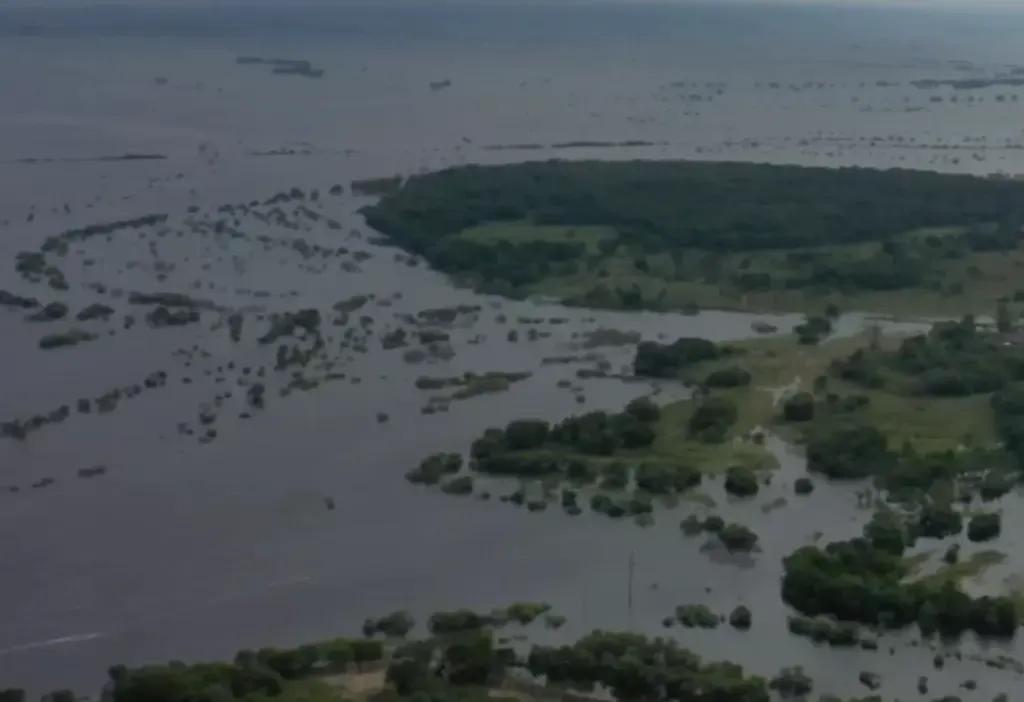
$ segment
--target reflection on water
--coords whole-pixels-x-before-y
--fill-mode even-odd
[[[729,501],[718,482],[705,487],[717,514],[756,527],[762,549],[743,570],[701,554],[701,540],[682,537],[679,520],[707,508],[689,502],[657,513],[654,527],[641,528],[590,515],[531,514],[500,504],[450,498],[408,485],[401,476],[429,452],[463,450],[484,429],[525,415],[553,419],[592,408],[616,409],[651,386],[610,379],[576,380],[577,365],[542,364],[543,357],[572,354],[573,334],[601,327],[640,331],[645,337],[692,335],[721,340],[749,337],[754,316],[711,311],[695,316],[596,312],[478,297],[372,243],[356,210],[366,201],[346,195],[317,208],[341,227],[311,226],[301,234],[309,242],[371,254],[350,271],[282,251],[191,236],[138,239],[90,242],[67,256],[74,308],[108,298],[82,286],[100,281],[127,290],[180,290],[207,297],[224,306],[324,310],[354,294],[374,293],[377,299],[355,314],[372,316],[369,353],[346,353],[346,381],[268,401],[267,410],[246,421],[224,412],[216,441],[200,445],[174,429],[222,389],[214,367],[272,364],[274,349],[230,342],[225,328],[193,327],[119,333],[65,352],[39,353],[39,329],[0,309],[7,372],[0,398],[0,419],[42,411],[166,370],[169,386],[127,401],[114,414],[81,416],[20,443],[0,441],[1,484],[25,485],[51,475],[53,487],[0,495],[0,621],[0,685],[93,690],[109,663],[228,656],[243,646],[296,643],[356,630],[364,617],[405,607],[421,617],[442,608],[500,606],[514,600],[548,600],[570,623],[540,638],[574,637],[597,626],[658,632],[678,604],[703,603],[723,614],[742,602],[754,611],[753,629],[674,632],[710,658],[730,658],[764,674],[800,662],[825,690],[854,693],[858,670],[881,672],[887,694],[912,694],[919,674],[929,674],[935,692],[986,670],[968,662],[931,672],[931,652],[894,637],[895,652],[834,652],[784,634],[786,611],[779,601],[780,558],[802,543],[854,536],[865,518],[851,489],[822,483],[808,499],[791,494],[803,460],[772,438],[782,468],[755,501]],[[1021,170],[1013,101],[934,102],[908,80],[950,77],[950,60],[979,60],[977,71],[999,72],[1015,59],[1000,42],[965,45],[945,29],[917,26],[912,44],[865,19],[840,40],[797,27],[785,53],[770,60],[723,30],[716,40],[687,43],[641,12],[618,34],[576,26],[556,48],[512,24],[493,51],[480,48],[481,36],[440,23],[410,44],[374,43],[374,32],[395,31],[372,23],[349,42],[294,38],[117,37],[101,43],[80,37],[3,37],[0,59],[22,70],[1,73],[0,256],[6,259],[69,227],[156,212],[169,212],[174,231],[185,229],[189,205],[207,213],[220,204],[261,199],[293,186],[323,189],[359,177],[529,156],[738,158],[824,164],[937,167],[978,172]],[[381,351],[378,337],[399,325],[396,315],[452,304],[481,305],[473,323],[451,330],[455,358],[423,366],[404,363],[401,350]],[[447,414],[422,415],[428,393],[414,388],[417,375],[450,375],[467,371],[533,371],[507,393],[454,403]],[[281,77],[235,64],[239,55],[270,54],[307,59],[327,70],[323,79]],[[552,336],[510,344],[506,334],[520,316],[569,320],[541,326]],[[18,158],[72,159],[129,153],[162,153],[166,160],[19,164]],[[3,267],[0,288],[50,298]],[[559,142],[630,140],[651,146],[549,148]],[[1007,672],[987,671],[978,696],[1005,690]],[[278,229],[247,216],[239,226],[249,234],[282,235]],[[188,368],[174,351],[195,345],[211,354]],[[630,361],[627,347],[601,350],[615,370]],[[1013,510],[1007,510],[1001,548],[1016,548]],[[732,14],[726,27],[760,35],[756,22]],[[584,385],[584,403],[556,384],[565,377]],[[78,468],[109,465],[107,476],[75,480]],[[162,283],[140,260],[173,263]],[[633,611],[626,604],[630,554],[636,563]],[[840,332],[857,332],[868,320],[847,314]],[[540,144],[523,152],[486,148],[503,144]],[[1001,580],[1014,574],[1013,559],[993,570]],[[796,317],[770,319],[786,334]]]

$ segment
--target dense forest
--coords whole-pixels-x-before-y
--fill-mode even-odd
[[[671,161],[595,162],[548,161],[496,166],[463,166],[414,177],[363,211],[369,225],[387,235],[394,243],[425,258],[434,267],[478,287],[512,294],[547,278],[595,273],[597,278],[609,278],[605,262],[614,257],[630,259],[639,274],[653,275],[647,256],[666,255],[676,264],[670,278],[686,277],[684,259],[750,252],[780,252],[781,260],[762,268],[745,259],[720,282],[742,290],[816,288],[891,290],[941,282],[929,278],[930,262],[954,258],[963,252],[1016,250],[1024,217],[1024,182],[909,170],[835,169],[744,163]],[[589,291],[592,303],[632,307],[653,306],[640,288],[611,289],[606,285]],[[603,227],[608,233],[595,243],[569,233],[564,237],[532,236],[530,226]],[[484,241],[461,235],[468,229],[495,223],[522,223],[524,234]],[[872,241],[877,248],[851,257],[837,257],[811,247],[863,244]],[[946,227],[946,233],[907,242],[907,232]]]

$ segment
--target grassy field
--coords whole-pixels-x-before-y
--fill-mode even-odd
[[[723,360],[700,364],[690,371],[691,380],[698,381],[717,368],[733,365],[740,365],[751,373],[753,381],[749,388],[727,391],[738,403],[742,428],[758,425],[769,427],[785,435],[794,436],[778,420],[778,410],[772,401],[783,387],[786,392],[811,391],[815,377],[825,374],[831,361],[849,355],[859,348],[865,348],[875,340],[884,349],[896,349],[902,338],[865,333],[852,337],[830,341],[814,346],[801,345],[792,337],[764,338],[729,344],[738,353]],[[889,435],[892,449],[898,450],[906,441],[921,452],[954,449],[961,444],[990,445],[996,441],[988,394],[956,398],[918,397],[885,390],[869,390],[829,376],[828,393],[865,395],[871,399],[869,405],[858,412],[865,420],[881,428]]]
[[[589,252],[596,253],[598,241],[615,237],[614,231],[610,227],[592,226],[567,227],[563,226],[534,225],[525,223],[495,223],[472,228],[462,232],[460,236],[479,243],[496,243],[502,241],[518,242],[537,241],[576,241],[586,244]]]
[[[915,555],[907,559],[910,570],[909,579],[936,585],[951,581],[959,585],[964,581],[982,578],[988,569],[1004,562],[1008,558],[1005,553],[990,548],[972,553],[956,563],[950,564],[943,563],[929,573],[922,573],[926,565],[931,562],[934,552],[927,552]]]
[[[574,303],[585,303],[589,292],[602,285],[625,288],[637,285],[646,300],[658,300],[657,306],[666,309],[721,309],[757,312],[795,312],[820,313],[830,302],[842,310],[854,310],[902,317],[980,315],[993,315],[999,298],[1012,298],[1024,285],[1024,249],[1011,252],[974,252],[956,256],[937,255],[923,242],[929,237],[945,237],[959,232],[955,229],[932,229],[907,233],[902,243],[918,257],[927,257],[929,285],[893,291],[845,291],[820,287],[789,290],[779,283],[794,273],[792,256],[811,255],[834,261],[865,261],[880,251],[879,243],[723,254],[697,250],[683,251],[673,257],[666,254],[644,256],[621,248],[606,257],[596,248],[599,242],[615,237],[609,227],[538,226],[528,223],[504,223],[480,226],[463,232],[461,236],[477,241],[582,241],[588,245],[588,260],[580,261],[574,275],[548,278],[527,289],[525,293],[558,297]],[[740,274],[768,273],[777,281],[769,291],[743,291],[732,282]],[[646,270],[636,267],[639,259]]]
[[[700,467],[705,474],[715,474],[737,465],[760,471],[776,468],[778,464],[776,458],[763,447],[751,440],[750,435],[757,427],[765,425],[764,418],[770,416],[772,400],[770,393],[729,390],[716,393],[733,397],[736,401],[739,415],[725,442],[721,443],[704,443],[696,441],[689,436],[688,423],[696,404],[691,400],[676,402],[664,407],[657,428],[657,437],[649,451],[644,452],[648,458],[677,461],[684,464]]]

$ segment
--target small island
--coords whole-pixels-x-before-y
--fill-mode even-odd
[[[302,59],[268,58],[253,56],[243,56],[236,59],[236,63],[240,65],[255,65],[270,66],[272,74],[283,75],[295,75],[313,78],[323,78],[326,70],[314,67],[310,61]]]

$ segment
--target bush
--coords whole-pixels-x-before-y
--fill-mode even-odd
[[[524,626],[528,625],[536,619],[551,610],[551,605],[546,603],[518,602],[507,607],[505,613],[508,619],[519,623]]]
[[[1001,531],[1001,516],[997,513],[989,513],[987,514],[980,514],[972,517],[968,524],[967,534],[970,541],[975,542],[982,542],[991,540],[997,538]]]
[[[724,487],[727,493],[735,496],[744,497],[749,497],[757,494],[759,490],[759,484],[756,474],[750,469],[740,466],[733,466],[727,470]]]
[[[550,426],[548,422],[541,420],[523,419],[510,422],[504,432],[504,437],[508,450],[526,450],[539,448],[545,444],[549,436]]]
[[[638,345],[634,362],[634,375],[641,377],[668,378],[676,377],[686,367],[704,361],[717,359],[720,354],[719,347],[713,342],[702,338],[684,337],[669,344],[663,344],[652,341],[644,341]]]
[[[963,527],[961,514],[949,504],[936,504],[930,503],[923,506],[918,515],[915,531],[917,535],[930,538],[941,539],[959,534]]]
[[[472,476],[466,475],[457,476],[443,482],[440,488],[443,493],[451,495],[467,495],[472,494],[474,486],[474,480]]]
[[[731,626],[739,630],[748,630],[752,624],[752,612],[746,607],[741,605],[735,608],[729,615],[729,622]]]
[[[676,608],[676,618],[684,627],[691,628],[698,628],[713,629],[718,627],[720,623],[721,618],[704,605],[681,605]]]
[[[688,426],[690,434],[704,441],[713,442],[719,442],[724,441],[728,431],[735,422],[738,414],[736,404],[728,398],[712,396],[706,398],[698,404],[689,420]]]
[[[727,525],[719,532],[718,537],[730,552],[748,552],[753,551],[759,538],[757,534],[743,525],[731,523]]]
[[[794,490],[797,495],[808,495],[812,493],[814,489],[814,483],[809,477],[800,477],[794,483]]]
[[[704,529],[704,524],[702,520],[695,515],[689,515],[680,522],[680,528],[685,536],[695,536],[700,534]]]
[[[751,374],[744,368],[737,366],[732,366],[715,370],[708,374],[703,381],[703,385],[709,388],[731,388],[748,386],[751,382],[752,378]]]
[[[479,630],[491,624],[490,619],[471,610],[462,609],[450,612],[436,612],[428,619],[428,628],[432,635],[440,635]]]
[[[789,668],[784,668],[776,676],[772,678],[769,684],[770,689],[776,691],[784,699],[796,697],[801,698],[805,697],[813,690],[813,680],[804,672],[801,666]]]
[[[635,471],[635,481],[638,488],[653,494],[669,494],[683,492],[700,485],[702,478],[701,471],[691,466],[681,464],[677,465],[650,461],[645,461],[638,466]]]
[[[642,422],[655,422],[660,418],[661,414],[660,407],[648,397],[641,397],[635,399],[628,403],[625,409],[626,413],[634,417]]]
[[[889,452],[886,437],[875,427],[857,423],[837,423],[817,428],[812,434],[807,446],[807,470],[821,473],[831,478],[842,479],[856,479],[887,472],[894,462],[894,456]]]
[[[410,482],[416,484],[434,485],[438,483],[446,476],[457,473],[461,470],[463,461],[462,456],[456,453],[438,453],[429,456],[423,460],[417,468],[406,473],[406,479]]]
[[[804,422],[813,420],[815,413],[815,402],[812,394],[805,392],[799,392],[791,397],[787,398],[783,404],[783,417],[785,421],[796,422]]]
[[[377,619],[368,619],[364,622],[363,629],[364,636],[371,637],[378,633],[391,638],[401,638],[409,634],[415,626],[415,621],[409,613],[404,611],[397,611]]]

